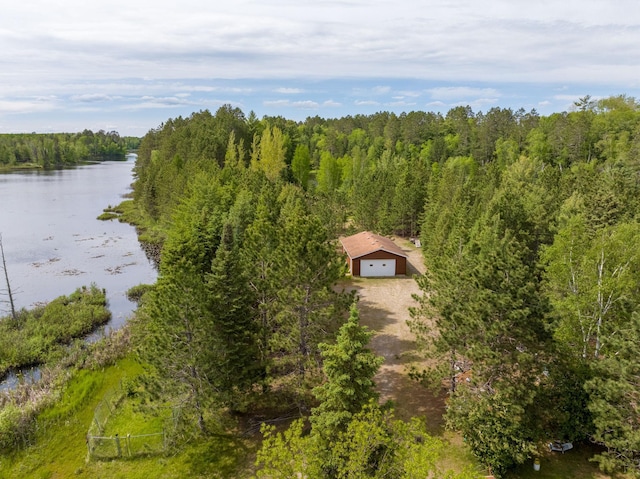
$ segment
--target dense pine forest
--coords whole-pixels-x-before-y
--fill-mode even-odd
[[[416,278],[421,291],[412,310],[407,312],[417,352],[430,367],[415,367],[406,373],[428,388],[447,391],[445,425],[460,435],[479,463],[499,478],[543,453],[552,439],[597,445],[594,459],[603,470],[640,478],[640,123],[640,103],[626,95],[597,100],[586,96],[569,111],[544,117],[533,111],[494,108],[484,113],[457,106],[444,115],[426,112],[388,113],[330,119],[312,117],[300,122],[278,117],[257,117],[230,106],[167,120],[140,140],[132,197],[116,209],[138,226],[144,239],[156,243],[160,251],[158,283],[142,289],[137,315],[130,326],[131,344],[145,371],[127,391],[145,403],[180,406],[180,427],[175,442],[225,436],[244,438],[261,433],[262,441],[249,468],[235,469],[226,476],[288,477],[479,477],[475,468],[447,471],[440,458],[445,448],[443,440],[428,434],[419,416],[408,421],[395,418],[393,404],[380,404],[373,379],[382,362],[368,346],[372,333],[360,325],[357,297],[345,287],[346,266],[337,243],[339,236],[365,230],[420,240],[427,273]]]
[[[494,108],[485,113],[458,106],[444,115],[421,112],[293,121],[278,117],[261,119],[228,106],[168,121],[142,138],[136,170],[135,203],[163,243],[160,279],[140,310],[143,357],[170,377],[178,395],[188,399],[202,432],[221,407],[248,414],[282,394],[280,401],[310,415],[321,453],[309,452],[309,457],[335,454],[321,475],[341,477],[340,468],[349,462],[330,439],[344,432],[366,404],[369,393],[353,403],[331,397],[340,391],[323,370],[323,343],[332,341],[353,299],[335,287],[344,272],[334,241],[340,234],[366,229],[385,234],[420,236],[428,273],[417,279],[424,294],[410,322],[422,352],[435,367],[411,372],[417,380],[438,385],[445,381],[450,394],[446,415],[447,425],[461,432],[479,460],[498,474],[534,456],[544,440],[592,441],[605,447],[597,459],[604,469],[640,470],[639,369],[640,209],[640,108],[635,99],[623,96],[594,101],[585,96],[570,111],[543,117],[532,111]],[[365,368],[350,373],[373,377]]]
[[[121,138],[116,131],[106,132],[102,130],[95,133],[90,130],[86,130],[80,133],[30,134],[0,134],[0,168],[17,168],[32,167],[55,168],[77,164],[88,161],[110,159],[124,159],[126,152],[137,147],[139,140],[135,138]]]

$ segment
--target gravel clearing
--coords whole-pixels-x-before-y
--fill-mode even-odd
[[[442,433],[445,394],[435,395],[430,391],[409,378],[407,372],[408,365],[422,362],[421,358],[416,355],[414,338],[406,322],[410,318],[408,308],[417,304],[411,295],[421,293],[413,275],[424,273],[425,269],[420,249],[416,248],[408,239],[394,237],[394,241],[408,256],[408,275],[391,278],[353,278],[344,284],[345,289],[356,290],[359,297],[359,307],[361,324],[366,326],[376,333],[370,343],[371,348],[385,359],[378,374],[375,378],[382,402],[392,400],[395,404],[396,412],[399,417],[406,419],[413,416],[424,416],[431,433]]]

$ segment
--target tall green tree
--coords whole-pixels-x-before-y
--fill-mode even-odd
[[[217,374],[209,379],[232,409],[239,410],[244,400],[243,396],[252,390],[253,386],[262,382],[265,376],[265,366],[261,358],[259,347],[259,324],[253,315],[251,306],[254,301],[252,290],[248,286],[248,276],[242,266],[237,247],[234,242],[232,226],[227,223],[224,227],[221,243],[217,250],[215,258],[212,263],[211,271],[207,276],[208,305],[212,319],[212,330],[204,333],[216,337],[220,351],[212,359],[211,370]]]
[[[233,203],[233,192],[216,178],[200,172],[192,181],[179,207],[174,211],[171,228],[166,233],[167,237],[162,250],[161,274],[166,269],[171,269],[173,264],[190,263],[199,273],[202,279],[210,271],[212,262],[221,239],[223,225],[228,211]]]
[[[318,191],[330,195],[340,188],[342,179],[342,169],[339,162],[330,152],[325,151],[321,153],[320,163],[317,175],[317,187]]]
[[[258,145],[254,143],[253,147],[252,160],[252,168],[262,171],[270,181],[274,181],[279,178],[286,165],[285,161],[286,153],[285,144],[286,140],[284,135],[280,129],[274,126],[273,128],[267,125],[261,135],[259,145],[259,154],[256,156]]]
[[[349,319],[339,329],[335,344],[320,343],[319,347],[322,352],[323,368],[326,379],[322,385],[314,389],[314,394],[321,404],[313,410],[311,421],[316,432],[327,438],[333,437],[340,431],[344,431],[354,414],[358,413],[368,402],[377,400],[378,396],[373,379],[384,359],[373,352],[367,346],[373,334],[364,327],[359,324],[359,313],[355,302],[351,307]]]
[[[640,352],[640,314],[634,313],[628,322],[618,328],[617,334],[611,337],[605,354],[594,365],[595,376],[585,386],[590,395],[589,409],[594,417],[595,429],[593,439],[606,447],[606,451],[596,456],[596,460],[605,471],[627,470],[633,477],[640,477],[640,381],[640,363],[638,359]]]
[[[305,145],[298,145],[295,150],[291,166],[293,176],[301,187],[306,190],[308,186],[311,162],[309,148]]]
[[[485,210],[470,230],[465,228],[464,215],[447,211],[448,225],[443,239],[450,260],[436,259],[432,263],[435,270],[420,284],[431,294],[422,299],[421,307],[413,313],[426,313],[436,317],[437,331],[426,321],[418,321],[412,325],[420,334],[419,339],[432,345],[432,350],[448,372],[452,391],[446,417],[450,426],[463,432],[481,461],[495,471],[502,472],[512,465],[523,462],[534,450],[535,440],[539,437],[537,400],[540,390],[536,385],[542,377],[550,356],[546,319],[548,306],[539,289],[538,251],[548,236],[549,218],[543,196],[534,194],[536,183],[522,181],[536,171],[515,163],[503,177],[503,183],[484,206]],[[459,384],[456,380],[457,372],[469,369],[469,381]]]
[[[344,274],[345,263],[329,240],[327,231],[316,216],[310,213],[301,190],[292,186],[286,186],[280,194],[279,236],[272,278],[279,286],[274,321],[273,347],[289,352],[279,358],[280,367],[291,374],[295,383],[302,385],[308,372],[317,373],[320,359],[316,345],[324,340],[329,332],[336,329],[335,322],[347,305],[346,300],[351,296],[334,292],[336,281]]]
[[[255,218],[247,229],[239,252],[246,269],[251,268],[252,273],[248,277],[248,287],[252,292],[254,298],[252,315],[259,324],[261,362],[271,369],[274,358],[271,353],[271,336],[275,327],[274,323],[278,300],[277,292],[280,285],[279,280],[274,272],[276,267],[276,256],[279,244],[277,221],[279,214],[279,207],[274,186],[269,181],[260,192],[257,201]]]
[[[213,329],[213,319],[207,307],[207,292],[201,277],[192,265],[186,262],[175,266],[168,272],[162,275],[153,289],[145,299],[144,306],[139,310],[136,321],[136,330],[139,335],[138,351],[144,361],[151,365],[154,369],[157,378],[161,378],[163,393],[171,398],[174,404],[182,406],[187,416],[192,414],[200,431],[207,432],[207,415],[214,402],[215,393],[211,379],[215,369],[211,367],[221,350],[217,336],[211,333]]]
[[[461,353],[471,364],[470,382],[462,384],[451,397],[447,417],[450,426],[461,431],[468,440],[475,455],[498,474],[515,464],[521,463],[533,454],[535,442],[542,432],[538,429],[536,401],[539,389],[536,385],[544,372],[548,356],[545,346],[544,310],[536,284],[536,278],[527,262],[528,250],[507,231],[500,233],[493,227],[486,225],[471,247],[476,264],[469,278],[474,285],[470,292],[466,318],[458,324],[463,333],[465,344]]]
[[[633,312],[638,310],[639,305],[635,298],[640,284],[637,279],[640,265],[636,252],[640,245],[640,228],[637,223],[623,224],[598,230],[590,236],[582,213],[577,212],[567,218],[556,236],[554,243],[545,250],[544,260],[547,265],[546,275],[548,290],[558,318],[555,334],[559,341],[585,360],[598,358],[610,339],[617,334],[618,328],[625,323]]]
[[[468,359],[465,355],[467,332],[465,328],[468,316],[467,310],[474,287],[472,275],[474,259],[470,254],[469,243],[473,226],[479,217],[483,202],[483,195],[479,185],[486,182],[473,159],[450,159],[441,169],[436,163],[433,167],[421,229],[422,250],[427,272],[416,280],[423,294],[417,297],[418,307],[412,309],[409,325],[417,339],[421,350],[431,361],[432,367],[424,371],[413,371],[414,376],[440,388],[442,379],[447,379],[452,392],[456,390],[458,373],[468,370]]]

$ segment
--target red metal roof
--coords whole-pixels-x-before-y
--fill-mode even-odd
[[[400,247],[395,244],[391,239],[366,231],[344,238],[340,240],[346,253],[351,259],[355,259],[377,251],[384,251],[397,256],[407,257]]]

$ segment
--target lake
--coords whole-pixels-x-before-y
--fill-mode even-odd
[[[106,290],[112,320],[106,325],[107,330],[121,327],[137,306],[126,298],[126,291],[135,284],[155,282],[157,272],[139,244],[134,227],[114,220],[102,221],[96,219],[106,207],[119,204],[131,189],[136,155],[129,154],[126,161],[109,161],[50,171],[37,170],[19,171],[0,174],[0,227],[9,278],[16,308],[27,308],[71,293],[79,287],[93,283]],[[10,311],[4,275],[0,277],[0,312],[6,316]]]

